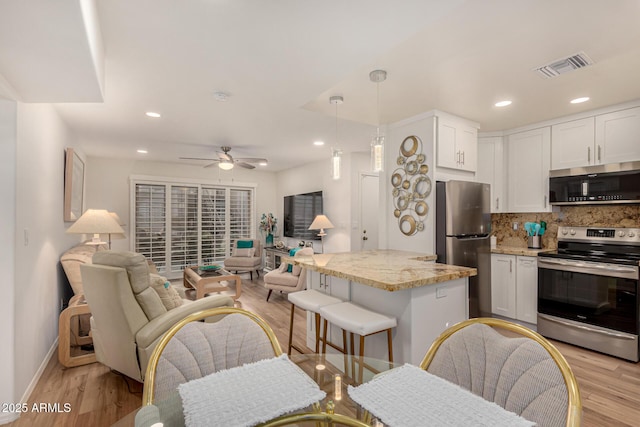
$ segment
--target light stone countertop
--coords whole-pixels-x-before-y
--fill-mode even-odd
[[[407,251],[391,250],[373,250],[369,251],[338,253],[316,254],[312,256],[284,258],[283,262],[299,265],[310,270],[388,291],[396,291],[414,288],[477,275],[477,269],[435,263],[436,256]]]
[[[556,249],[533,249],[525,247],[507,246],[499,246],[491,249],[491,253],[498,254],[514,255],[525,256],[531,256],[536,257],[539,253],[554,252]]]

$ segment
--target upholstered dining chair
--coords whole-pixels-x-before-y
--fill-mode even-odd
[[[247,310],[229,307],[220,307],[191,314],[178,322],[163,336],[150,357],[145,377],[142,401],[143,406],[136,415],[135,426],[150,426],[159,422],[172,426],[184,425],[183,406],[176,388],[181,384],[203,377],[215,372],[270,358],[280,356],[282,352],[280,345],[272,329],[261,317]],[[217,322],[209,323],[197,322],[206,318],[220,318]]]
[[[279,268],[268,273],[264,277],[264,285],[269,291],[266,300],[268,301],[273,290],[288,293],[300,291],[306,289],[306,270],[296,265],[290,266],[286,262],[282,262]],[[307,247],[297,251],[294,256],[295,257],[310,256],[314,254],[313,248]]]
[[[454,325],[441,334],[430,347],[420,366],[429,372],[469,390],[479,396],[542,426],[580,426],[582,413],[581,398],[576,380],[570,367],[564,357],[552,344],[539,334],[523,326],[500,319],[490,318],[475,318]],[[502,329],[517,337],[506,336],[495,329]]]

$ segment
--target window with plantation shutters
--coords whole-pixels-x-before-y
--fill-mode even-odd
[[[179,271],[190,265],[195,265],[199,264],[198,238],[200,234],[198,212],[198,187],[176,186],[171,186],[171,195],[171,271]]]
[[[148,259],[153,260],[159,270],[164,270],[166,263],[166,254],[167,250],[166,241],[166,185],[135,184],[135,212],[134,251],[142,254]]]
[[[227,245],[226,232],[227,228],[226,199],[225,195],[226,191],[224,188],[202,188],[201,201],[202,211],[201,216],[202,220],[201,227],[201,246],[202,260],[204,264],[210,264],[224,260],[227,255]]]
[[[229,212],[230,238],[229,240],[230,248],[228,249],[232,250],[237,240],[251,238],[251,227],[253,222],[251,205],[252,207],[252,191],[237,189],[230,189]]]
[[[209,185],[194,183],[151,182],[147,179],[136,182],[132,177],[132,191],[135,195],[132,208],[135,216],[133,250],[143,254],[155,263],[160,273],[170,278],[180,277],[185,266],[218,264],[231,255],[236,240],[251,238],[255,235],[255,225],[254,186],[246,186]]]

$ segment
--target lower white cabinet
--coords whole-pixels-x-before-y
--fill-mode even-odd
[[[537,290],[538,284],[537,257],[517,256],[516,267],[516,319],[534,324],[537,324]]]
[[[491,290],[492,310],[494,314],[523,321],[534,324],[537,322],[537,261],[536,257],[495,254],[491,255],[491,267],[492,285]]]
[[[515,318],[516,314],[516,257],[512,255],[491,254],[491,291],[492,313],[511,318]]]

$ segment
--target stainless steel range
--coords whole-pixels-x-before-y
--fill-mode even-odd
[[[554,253],[540,253],[538,259],[538,317],[537,330],[543,336],[573,344],[636,362],[639,361],[639,338],[640,326],[638,289],[640,280],[640,228],[558,227],[558,250]]]

